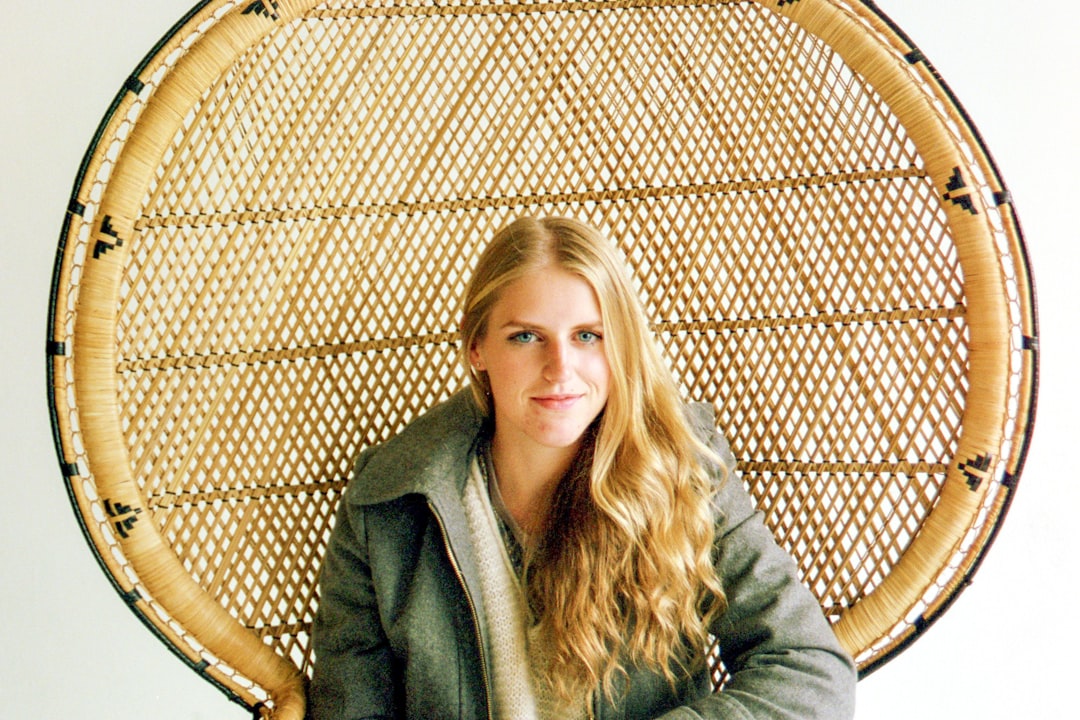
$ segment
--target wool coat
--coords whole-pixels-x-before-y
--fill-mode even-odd
[[[310,720],[357,720],[361,718],[478,719],[492,718],[488,637],[474,554],[461,501],[474,448],[483,426],[481,413],[467,390],[421,416],[395,438],[362,454],[339,507],[321,575],[319,608],[312,628],[315,659],[308,716]],[[712,626],[729,679],[720,692],[711,692],[707,670],[672,687],[662,675],[631,668],[614,704],[597,691],[593,711],[598,720],[621,719],[846,720],[853,717],[856,674],[851,658],[840,646],[814,597],[800,581],[793,561],[776,543],[736,474],[732,471],[716,495],[718,570],[729,605]],[[735,468],[727,444],[714,429],[709,406],[691,406],[690,414],[724,462]]]

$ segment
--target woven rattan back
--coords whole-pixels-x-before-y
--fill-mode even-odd
[[[926,60],[886,18],[855,0],[624,0],[535,4],[485,1],[223,2],[200,3],[148,56],[119,93],[80,169],[61,237],[51,315],[49,363],[57,444],[66,481],[87,537],[127,603],[183,658],[238,701],[290,719],[300,717],[318,570],[335,508],[357,451],[385,439],[464,382],[456,357],[457,299],[476,251],[496,227],[521,214],[571,214],[603,227],[629,258],[662,344],[688,398],[713,402],[753,494],[864,672],[884,663],[942,611],[973,571],[1003,517],[1025,453],[1033,401],[1036,338],[1031,288],[1011,200],[972,127]]]

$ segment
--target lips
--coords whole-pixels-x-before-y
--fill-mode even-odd
[[[566,410],[571,408],[584,396],[580,394],[551,394],[553,395],[534,396],[532,399],[533,402],[548,410]]]

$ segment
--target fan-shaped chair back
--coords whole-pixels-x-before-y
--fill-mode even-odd
[[[457,298],[476,252],[497,226],[520,214],[570,214],[604,228],[628,257],[662,346],[688,398],[713,402],[751,490],[864,673],[885,662],[940,613],[970,576],[1001,521],[1023,462],[1033,405],[1036,337],[1031,287],[1011,200],[977,134],[929,63],[873,5],[852,0],[602,0],[582,2],[214,0],[197,5],[133,72],[101,125],[76,180],[58,254],[49,340],[51,398],[59,456],[77,514],[102,565],[133,610],[177,653],[236,700],[280,718],[301,716],[320,563],[334,510],[358,450],[386,439],[465,381],[456,359]]]

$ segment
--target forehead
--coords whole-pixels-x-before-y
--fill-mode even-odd
[[[598,296],[591,284],[581,276],[555,265],[545,265],[514,280],[504,287],[492,308],[491,321],[497,325],[512,322],[539,324],[560,324],[598,323],[601,319],[601,310]]]

